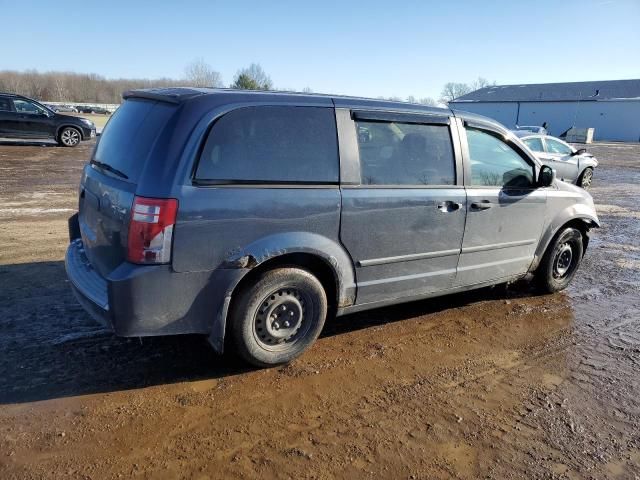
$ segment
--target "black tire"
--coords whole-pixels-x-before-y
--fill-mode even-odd
[[[586,190],[589,189],[592,183],[593,179],[593,168],[589,167],[587,167],[581,174],[579,178],[578,177],[577,185]]]
[[[244,360],[257,367],[267,367],[287,363],[299,356],[314,343],[323,328],[327,312],[327,300],[325,291],[320,281],[308,271],[293,267],[279,268],[262,273],[254,283],[242,289],[234,300],[230,314],[231,332],[236,349]]]
[[[59,145],[66,147],[75,147],[81,143],[82,137],[80,130],[76,128],[72,127],[64,127],[59,133],[57,141]]]
[[[552,293],[560,291],[564,289],[568,286],[576,272],[581,262],[583,254],[583,240],[581,232],[577,229],[573,228],[565,228],[556,235],[549,245],[535,274],[535,280],[539,289],[543,292]]]

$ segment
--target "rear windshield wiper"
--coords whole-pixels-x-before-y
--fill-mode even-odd
[[[127,179],[129,178],[126,174],[108,164],[92,159],[90,163],[95,165],[102,169],[103,169],[112,173],[122,178]]]

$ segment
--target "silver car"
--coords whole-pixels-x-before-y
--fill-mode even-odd
[[[525,132],[529,134],[539,134],[546,135],[548,132],[545,127],[539,126],[524,126],[516,125],[515,130],[515,131],[520,132]]]
[[[593,171],[598,165],[597,159],[583,148],[577,149],[558,138],[546,135],[534,134],[530,132],[518,131],[513,131],[542,163],[548,165],[556,170],[557,177],[562,180],[575,184],[587,190],[591,186],[593,179]]]

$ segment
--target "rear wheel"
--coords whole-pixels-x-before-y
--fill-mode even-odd
[[[259,367],[267,367],[289,362],[300,355],[313,344],[322,330],[327,313],[327,301],[326,294],[319,280],[309,272],[300,268],[290,267],[274,269],[261,274],[254,283],[244,288],[234,300],[230,318],[234,343],[239,353],[245,361]]]
[[[589,167],[583,171],[578,180],[577,185],[586,190],[587,189],[591,186],[593,179],[593,168]]]
[[[571,281],[581,262],[583,254],[583,244],[582,233],[578,230],[574,228],[566,228],[558,233],[549,245],[537,270],[535,276],[535,280],[538,286],[543,292],[552,293],[565,289]]]
[[[75,128],[71,127],[66,127],[61,130],[58,139],[58,143],[63,146],[68,147],[75,147],[80,143],[81,139],[81,134],[79,130]]]

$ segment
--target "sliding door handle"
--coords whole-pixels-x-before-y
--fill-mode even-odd
[[[487,200],[481,200],[483,201],[475,202],[471,203],[471,209],[476,210],[485,210],[490,208],[493,206],[491,202]]]

